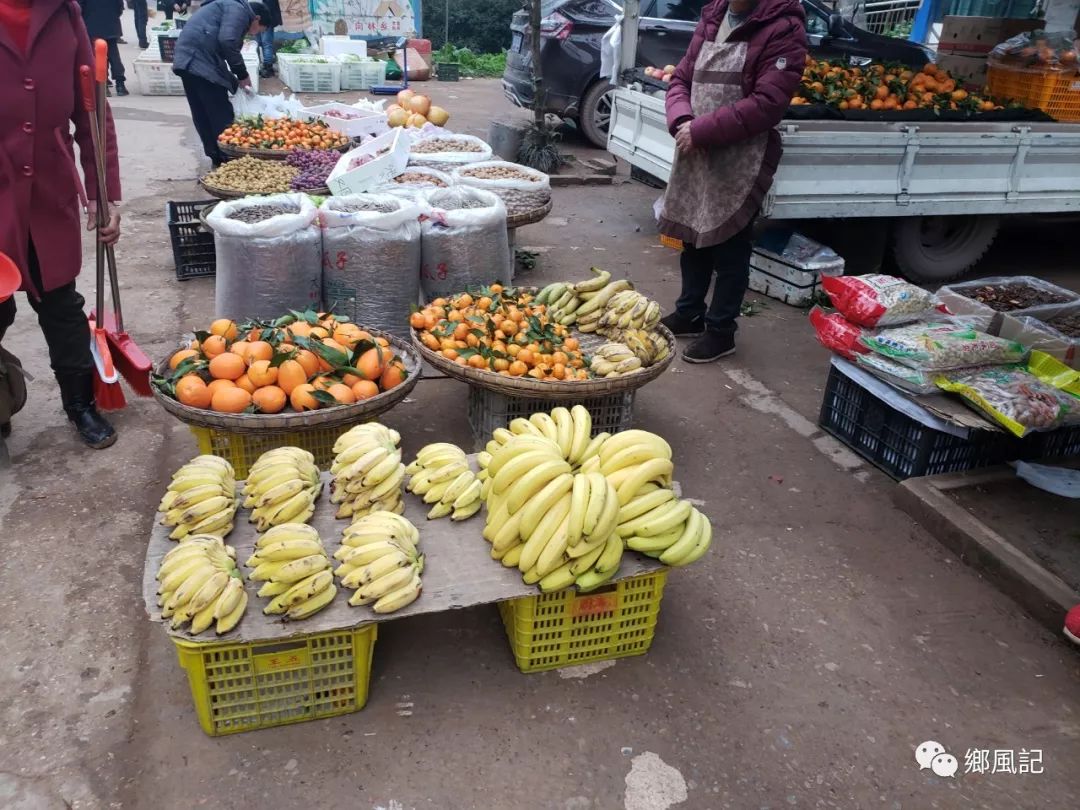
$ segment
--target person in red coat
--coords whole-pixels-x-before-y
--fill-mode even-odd
[[[805,15],[799,0],[715,0],[705,7],[688,49],[672,77],[666,99],[667,125],[676,142],[676,153],[658,224],[662,233],[684,242],[681,258],[682,290],[673,312],[662,321],[677,336],[701,335],[682,352],[686,362],[707,363],[734,352],[736,323],[748,282],[753,222],[772,181],[782,151],[776,129],[801,78],[807,50]],[[716,277],[711,303],[706,307],[706,298],[714,273]]]
[[[86,229],[96,229],[97,179],[88,113],[83,110],[79,73],[80,65],[94,66],[93,52],[78,4],[71,0],[0,0],[0,251],[8,255],[21,270],[23,289],[44,333],[65,412],[86,444],[99,449],[115,442],[115,430],[96,410],[93,391],[94,364],[90,350],[90,334],[82,296],[75,290],[82,257],[79,179],[72,142],[78,142],[89,208]],[[120,183],[116,138],[111,115],[108,111],[106,143],[107,188],[110,200],[110,220],[96,235],[104,243],[114,244],[120,236]],[[0,340],[15,318],[15,296],[0,304]],[[5,436],[11,425],[2,425]]]

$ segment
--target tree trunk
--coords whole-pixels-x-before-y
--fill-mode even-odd
[[[543,82],[540,64],[541,36],[540,28],[541,24],[541,0],[530,0],[530,42],[534,96],[534,120],[537,127],[542,127],[545,123]]]

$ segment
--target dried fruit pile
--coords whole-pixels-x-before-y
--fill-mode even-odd
[[[466,152],[479,153],[484,151],[482,147],[476,143],[460,139],[448,138],[429,138],[412,145],[411,152],[421,154],[430,154],[446,152]]]
[[[202,182],[213,187],[242,194],[264,194],[288,192],[293,188],[292,184],[299,172],[297,168],[275,160],[264,160],[249,156],[246,156],[223,164],[206,175]]]
[[[983,112],[1003,108],[992,101],[966,91],[945,71],[930,63],[917,72],[898,64],[873,64],[864,68],[848,66],[840,62],[818,61],[808,55],[801,84],[791,102],[793,106],[824,103],[845,110],[959,110],[971,112]]]
[[[285,214],[297,214],[299,210],[298,206],[274,204],[272,205],[256,205],[243,208],[227,214],[227,218],[250,224],[264,221],[273,217]]]
[[[318,121],[302,121],[290,118],[265,118],[261,115],[240,117],[219,136],[218,141],[221,145],[239,148],[284,151],[296,149],[333,149],[346,145],[350,140],[348,136],[330,129],[325,123]]]
[[[191,407],[229,413],[278,413],[289,408],[297,412],[359,402],[400,385],[409,376],[404,364],[394,353],[388,342],[333,314],[310,311],[291,313],[270,323],[255,321],[239,324],[226,318],[214,321],[207,332],[196,332],[194,342],[171,355],[167,375],[154,375],[152,382],[163,393]]]
[[[985,305],[996,311],[1005,312],[1049,304],[1065,303],[1073,299],[1051,290],[1037,288],[1023,283],[1004,283],[1006,284],[984,285],[971,290],[962,288],[955,290],[966,297]]]

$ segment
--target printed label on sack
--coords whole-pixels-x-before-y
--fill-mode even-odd
[[[618,596],[616,592],[602,594],[586,595],[574,599],[571,609],[571,618],[578,618],[610,613],[614,613],[618,607]]]

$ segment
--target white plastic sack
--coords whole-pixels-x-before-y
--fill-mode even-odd
[[[426,300],[459,292],[468,288],[489,284],[497,280],[510,280],[510,254],[506,224],[506,209],[502,200],[490,192],[459,186],[448,189],[439,189],[422,193],[430,208],[421,226],[421,288]],[[470,209],[461,205],[477,205]]]
[[[362,111],[382,113],[385,112],[384,107],[386,100],[372,100],[364,98],[360,98],[350,106]]]
[[[615,16],[615,24],[601,37],[600,54],[601,60],[599,74],[601,78],[609,78],[614,83],[621,69],[621,24],[624,17],[620,14]]]
[[[207,217],[207,223],[214,230],[216,259],[215,316],[237,319],[260,318],[277,318],[290,309],[322,308],[321,293],[322,236],[316,220],[318,211],[308,196],[303,194],[278,194],[220,202]],[[249,207],[273,204],[295,206],[299,212],[280,215],[252,224],[229,218],[229,214]]]
[[[490,145],[478,137],[463,134],[427,136],[413,141],[409,159],[409,166],[422,166],[448,171],[465,164],[491,160],[493,154]],[[416,148],[428,143],[442,139],[448,139],[456,141],[462,141],[473,145],[478,151],[417,152]]]
[[[287,96],[283,93],[272,96],[255,94],[245,89],[237,92],[231,99],[235,117],[262,115],[266,118],[279,118],[288,117],[303,118],[305,109],[296,96]]]
[[[327,198],[319,209],[323,231],[323,299],[327,308],[361,325],[401,335],[407,334],[410,310],[419,301],[421,252],[421,229],[419,218],[423,210],[417,202],[402,196],[374,193]],[[373,210],[349,211],[353,206],[368,206]]]
[[[500,197],[506,206],[509,215],[524,213],[544,206],[550,201],[551,195],[549,176],[544,173],[516,163],[495,160],[475,162],[456,168],[452,175],[458,184],[490,191]],[[530,175],[531,180],[507,178],[503,179],[489,179],[472,176],[472,172],[488,168],[499,169],[511,169]]]

